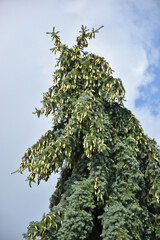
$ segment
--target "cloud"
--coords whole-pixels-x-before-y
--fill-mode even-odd
[[[70,13],[76,15],[80,15],[81,11],[85,11],[84,10],[86,7],[87,1],[83,0],[82,1],[74,0],[76,1],[71,0],[69,1],[67,2],[69,3],[65,3],[65,12],[69,13],[70,15]]]

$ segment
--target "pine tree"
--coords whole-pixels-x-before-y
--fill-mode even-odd
[[[28,179],[30,186],[33,181],[39,184],[41,180],[47,181],[52,173],[59,172],[60,176],[53,194],[50,199],[49,213],[44,215],[40,221],[31,222],[28,227],[27,233],[23,234],[25,239],[61,240],[114,240],[155,240],[160,239],[160,206],[159,202],[160,194],[160,151],[154,139],[150,139],[144,132],[139,122],[131,112],[123,106],[125,91],[120,79],[113,77],[113,71],[103,57],[84,51],[88,44],[88,39],[94,38],[99,29],[90,31],[86,27],[82,26],[80,34],[76,39],[76,44],[71,48],[62,43],[58,34],[55,29],[50,33],[55,47],[51,49],[53,53],[60,52],[54,74],[53,84],[43,96],[42,107],[34,112],[39,116],[52,114],[53,127],[42,136],[33,146],[28,149],[22,158],[18,172],[22,173],[27,168],[29,172]]]

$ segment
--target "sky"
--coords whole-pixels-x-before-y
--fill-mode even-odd
[[[42,117],[39,119],[32,113],[36,107],[40,107],[43,94],[52,84],[52,76],[55,69],[56,57],[49,50],[53,45],[49,35],[45,32],[52,31],[53,25],[60,33],[62,42],[69,46],[73,46],[82,24],[91,29],[104,26],[94,40],[90,40],[88,51],[104,57],[114,71],[114,77],[120,77],[126,90],[126,99],[125,106],[132,111],[139,120],[146,134],[155,139],[160,146],[160,49],[160,0],[154,0],[68,0],[0,0],[0,108],[1,112],[0,137],[0,237],[1,240],[22,240],[22,233],[26,231],[27,224],[33,220],[40,220],[44,212],[48,213],[49,199],[54,190],[57,179],[57,175],[52,175],[48,182],[43,182],[38,186],[34,185],[31,189],[25,180],[27,176],[27,172],[22,175],[17,173],[12,175],[10,173],[18,169],[20,160],[27,148],[31,146],[52,126],[51,118]]]

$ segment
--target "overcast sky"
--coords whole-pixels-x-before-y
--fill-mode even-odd
[[[22,240],[22,233],[26,231],[26,227],[31,220],[40,220],[44,212],[48,213],[49,199],[54,190],[57,177],[53,175],[47,183],[43,181],[38,188],[35,184],[31,189],[25,181],[27,173],[22,175],[18,174],[11,175],[10,173],[19,167],[20,159],[27,148],[37,141],[47,130],[51,128],[51,119],[43,117],[39,119],[33,114],[34,108],[41,106],[42,95],[52,84],[52,77],[56,58],[49,50],[52,46],[50,36],[45,33],[52,30],[53,25],[61,32],[61,41],[70,46],[74,45],[76,37],[82,24],[87,26],[91,29],[92,27],[97,28],[102,25],[106,26],[97,35],[95,40],[90,40],[90,46],[88,50],[99,55],[104,57],[115,71],[114,76],[121,78],[126,90],[126,107],[130,109],[140,121],[144,130],[150,137],[155,138],[160,146],[160,48],[160,0],[55,0],[0,0],[0,109],[1,113],[0,136],[0,222],[0,240]]]

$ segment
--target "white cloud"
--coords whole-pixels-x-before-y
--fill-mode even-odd
[[[76,0],[72,1],[74,0],[70,1],[69,1],[65,3],[65,12],[70,13],[75,15],[79,15],[81,12],[82,10],[83,12],[86,6],[87,1],[85,0],[80,0],[82,1]]]

